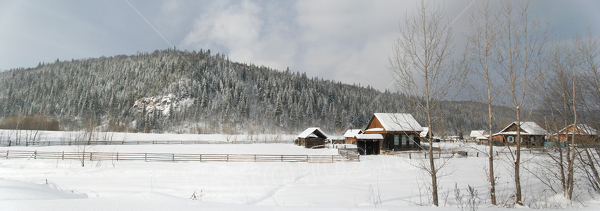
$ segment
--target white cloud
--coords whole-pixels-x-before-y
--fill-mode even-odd
[[[253,63],[259,65],[263,65],[282,70],[288,66],[293,62],[295,47],[295,43],[288,35],[289,27],[283,22],[279,22],[260,16],[264,13],[269,13],[269,11],[264,11],[264,8],[250,1],[243,1],[239,3],[215,5],[206,13],[194,21],[192,30],[187,34],[182,42],[183,46],[188,47],[209,49],[213,52],[220,52],[228,55],[233,61]],[[271,23],[267,26],[265,22]]]
[[[396,1],[299,1],[297,5],[298,13],[298,23],[301,27],[302,41],[304,52],[300,66],[312,75],[341,81],[347,83],[359,83],[364,86],[368,84],[382,90],[388,88],[391,81],[387,68],[388,55],[398,31],[398,24],[407,6],[413,4]]]

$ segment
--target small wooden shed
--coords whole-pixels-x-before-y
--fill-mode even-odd
[[[312,148],[318,146],[323,146],[325,145],[325,141],[328,137],[320,128],[316,127],[312,127],[307,129],[298,135],[298,137],[295,143],[300,146],[304,146],[306,148]]]

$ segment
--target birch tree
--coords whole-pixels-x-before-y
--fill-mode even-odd
[[[538,68],[539,63],[546,38],[546,32],[543,27],[541,21],[534,19],[529,16],[530,9],[527,2],[521,3],[516,7],[512,2],[503,1],[499,17],[499,32],[500,38],[494,55],[499,65],[498,69],[503,79],[503,84],[507,89],[508,97],[507,101],[511,103],[516,116],[516,128],[517,132],[516,137],[516,150],[511,155],[513,159],[515,190],[515,203],[523,206],[522,197],[522,191],[520,175],[521,154],[521,112],[524,105],[531,106],[524,103],[534,97],[530,91],[530,87],[535,68]]]
[[[586,95],[591,98],[586,100],[586,105],[588,112],[596,111],[600,106],[600,69],[598,60],[600,57],[600,37],[596,36],[592,33],[592,29],[588,27],[587,37],[576,40],[577,47],[581,60],[582,70],[587,77],[587,80],[584,86],[587,86],[589,93]],[[583,153],[580,153],[584,171],[585,172],[592,187],[596,193],[600,193],[600,174],[598,165],[600,164],[600,148],[598,144],[598,137],[594,140],[590,140],[589,146],[582,149]],[[598,122],[597,117],[592,117],[592,122]],[[596,123],[595,127],[598,127],[598,123]]]
[[[452,35],[452,29],[449,22],[445,22],[444,13],[440,5],[434,5],[421,1],[415,12],[405,17],[404,21],[400,25],[400,33],[394,44],[388,67],[400,91],[405,93],[415,100],[416,107],[426,115],[429,130],[428,134],[429,154],[433,155],[433,138],[431,134],[436,128],[436,121],[441,115],[436,115],[436,110],[443,100],[452,100],[456,95],[450,96],[452,91],[456,91],[453,86],[459,84],[455,81],[462,78],[459,69],[453,67],[451,55],[454,51]],[[438,207],[438,178],[442,165],[436,166],[433,156],[429,156],[428,168],[424,169],[431,178],[432,203]]]
[[[491,134],[493,134],[493,121],[494,123],[493,108],[494,102],[497,101],[498,94],[502,92],[502,87],[493,78],[497,74],[494,69],[494,62],[492,58],[495,46],[499,38],[497,15],[497,11],[492,9],[489,1],[485,1],[477,5],[477,10],[471,13],[469,20],[470,34],[467,35],[468,44],[467,47],[467,55],[464,61],[468,64],[469,76],[473,78],[475,82],[470,84],[473,89],[476,93],[478,98],[486,102],[488,110],[488,140],[489,150],[488,155],[489,159],[488,164],[488,171],[487,169],[491,204],[497,205],[496,199],[494,167],[494,154],[493,143],[491,140]],[[482,84],[486,89],[481,89]]]

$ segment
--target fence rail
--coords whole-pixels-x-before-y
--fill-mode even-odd
[[[360,156],[358,152],[357,148],[338,148],[338,154],[339,154],[349,160],[357,160],[357,162],[360,158]]]
[[[350,159],[341,155],[280,155],[258,154],[192,154],[170,153],[130,153],[108,152],[52,152],[40,151],[0,150],[0,156],[7,159],[56,159],[63,160],[102,161],[110,160],[111,161],[135,161],[158,162],[191,162],[195,161],[200,162],[298,162],[321,163],[346,162],[359,162],[359,157]]]
[[[164,141],[154,140],[132,141],[71,141],[73,140],[65,141],[9,141],[3,140],[5,141],[0,141],[0,146],[6,147],[9,146],[60,146],[83,145],[143,145],[166,144],[257,144],[255,143],[264,144],[274,143],[281,144],[290,144],[294,142],[291,140],[266,140],[260,141],[256,140],[234,141],[209,141],[205,140],[201,141],[185,140],[174,140]]]
[[[487,152],[473,151],[469,152],[465,151],[445,150],[440,151],[433,151],[433,159],[447,158],[460,157],[488,157]],[[425,150],[421,151],[409,151],[397,152],[393,154],[394,156],[411,159],[424,159],[429,158],[429,152]],[[528,148],[522,148],[521,153],[539,154],[546,153],[549,149],[539,148],[534,148],[536,149]],[[508,150],[494,150],[494,156],[498,156],[510,154],[512,152]]]

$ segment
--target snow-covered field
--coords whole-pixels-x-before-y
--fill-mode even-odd
[[[289,141],[295,139],[298,135],[280,134],[241,135],[211,134],[167,134],[145,133],[133,133],[111,132],[93,132],[93,139],[100,141],[124,141],[128,142],[137,141],[202,141],[213,142],[254,141],[258,142],[281,141]],[[31,140],[34,139],[38,141],[51,141],[56,142],[72,140],[84,133],[80,131],[31,131],[1,130],[0,128],[0,141],[15,140],[18,135],[23,143],[27,139]]]
[[[429,204],[426,184],[428,180],[417,167],[424,160],[384,155],[361,156],[361,162],[315,163],[269,163],[239,162],[235,163],[217,162],[202,163],[198,162],[187,162],[95,161],[83,167],[75,160],[5,159],[0,156],[0,210],[194,210],[198,209],[221,210],[363,210],[377,209],[398,210],[457,210],[454,194],[455,183],[465,195],[468,184],[478,190],[482,202],[478,210],[502,210],[507,209],[489,205],[484,169],[487,165],[487,156],[474,157],[479,146],[454,143],[440,143],[441,147],[470,151],[470,157],[453,157],[443,170],[446,175],[440,179],[440,207],[420,206]],[[335,149],[306,149],[290,144],[202,144],[198,145],[174,145],[94,146],[93,151],[118,152],[139,152],[273,154],[337,154]],[[525,171],[523,182],[526,207],[541,207],[554,205],[582,210],[600,210],[600,203],[588,193],[579,192],[578,202],[568,203],[558,196],[542,191],[543,187],[539,181]],[[497,163],[499,201],[508,200],[513,188],[510,164],[502,153]],[[21,150],[57,151],[77,150],[75,146],[51,146],[47,147],[4,147],[0,149]],[[534,153],[524,152],[525,167],[533,167],[534,160],[544,159]]]

